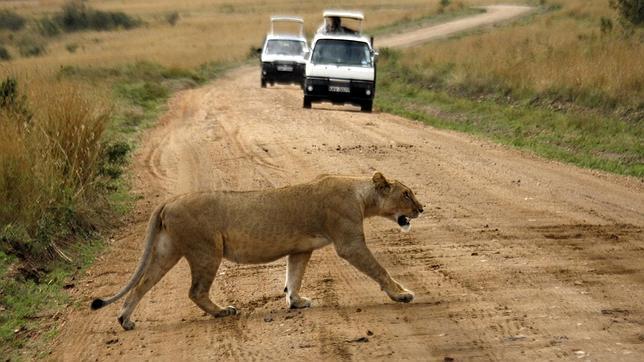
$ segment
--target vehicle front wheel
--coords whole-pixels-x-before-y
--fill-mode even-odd
[[[266,80],[263,77],[261,80],[261,88],[266,88],[267,84]]]
[[[306,96],[304,96],[303,104],[303,108],[310,109],[312,105],[312,103],[310,97]]]
[[[371,100],[369,101],[367,101],[361,104],[361,111],[364,112],[371,113],[372,111],[373,105],[373,101]]]

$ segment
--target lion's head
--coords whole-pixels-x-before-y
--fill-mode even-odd
[[[416,198],[412,190],[400,182],[395,180],[387,180],[380,172],[376,172],[372,178],[377,193],[379,198],[379,213],[380,215],[391,219],[398,223],[403,231],[407,231],[411,228],[410,220],[417,217],[423,212],[423,208],[421,204]]]

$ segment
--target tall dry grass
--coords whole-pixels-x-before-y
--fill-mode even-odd
[[[109,107],[97,103],[89,91],[71,83],[41,84],[26,91],[27,106],[30,114],[26,117],[4,106],[0,112],[0,193],[0,236],[3,240],[3,251],[12,253],[26,260],[40,261],[52,257],[58,252],[57,243],[70,241],[72,234],[90,230],[96,221],[95,216],[101,212],[100,172],[102,147],[102,138],[110,112]]]
[[[420,48],[409,50],[401,60],[403,64],[444,86],[475,92],[498,92],[518,95],[543,96],[564,101],[569,101],[592,107],[617,107],[644,108],[644,31],[638,29],[629,37],[617,26],[615,10],[610,9],[607,1],[560,0],[561,8],[536,16],[532,21],[499,28],[492,31],[426,45]],[[611,33],[602,33],[600,27],[601,17],[613,19],[615,26]]]

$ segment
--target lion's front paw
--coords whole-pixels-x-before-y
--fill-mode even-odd
[[[128,319],[124,319],[123,317],[119,317],[118,320],[123,329],[127,331],[134,329],[135,325],[135,323]]]
[[[288,305],[290,309],[294,309],[307,308],[311,306],[311,299],[303,297],[300,297],[296,299],[292,298],[289,298]]]
[[[410,291],[406,290],[403,292],[389,295],[392,300],[398,302],[407,303],[411,302],[414,298],[414,294]]]
[[[236,308],[232,306],[229,306],[225,308],[216,313],[215,317],[219,318],[221,317],[232,316],[237,314],[238,312]]]

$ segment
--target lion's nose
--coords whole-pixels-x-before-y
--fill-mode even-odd
[[[424,211],[422,207],[419,207],[418,210],[419,213],[423,213]]]

